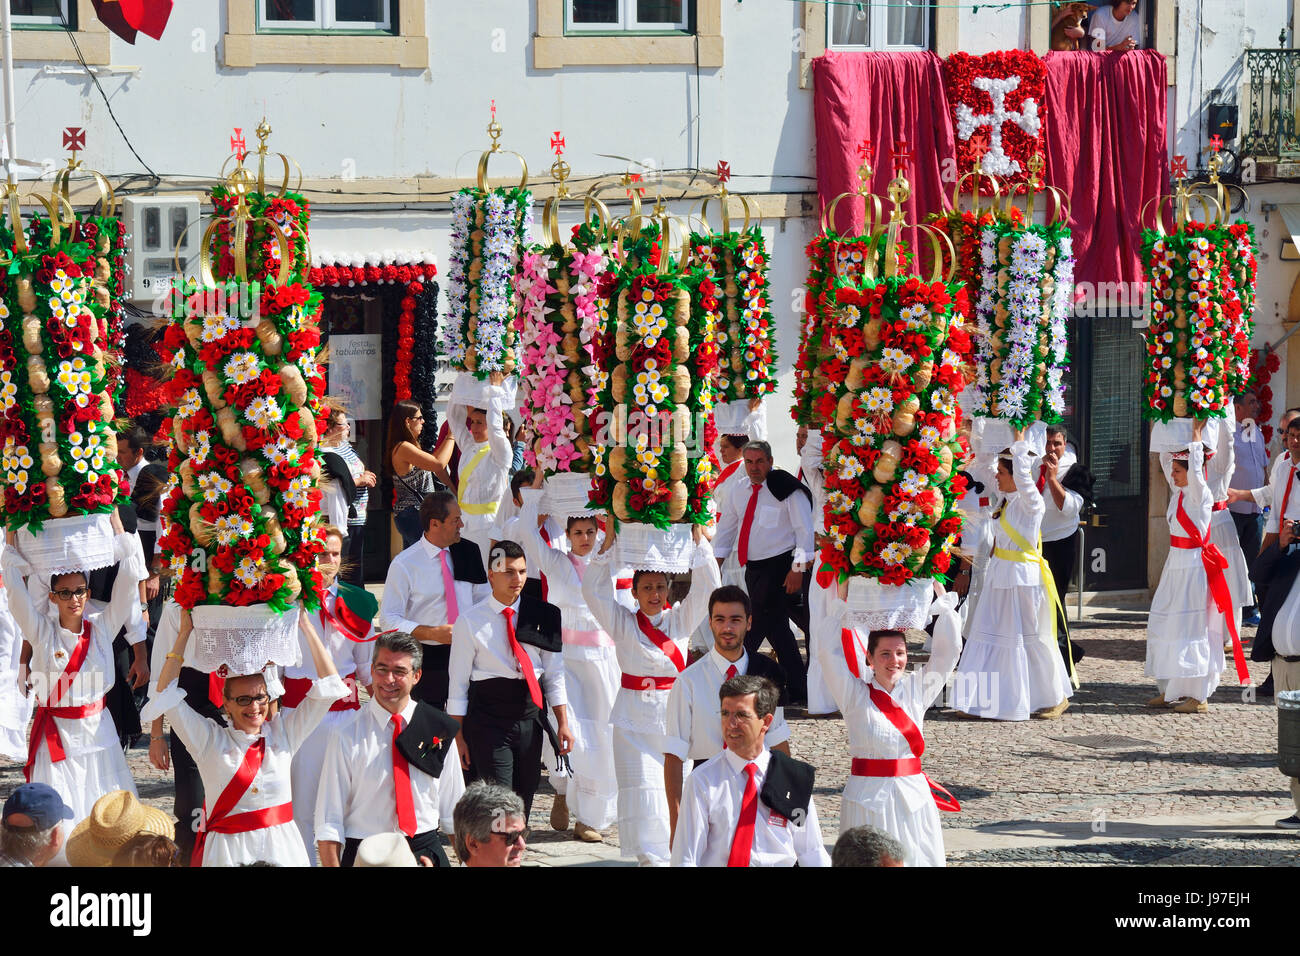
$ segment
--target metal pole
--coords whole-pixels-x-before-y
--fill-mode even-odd
[[[1083,604],[1084,582],[1086,571],[1085,560],[1086,556],[1085,537],[1085,525],[1081,524],[1079,530],[1079,537],[1078,586],[1076,606],[1076,622],[1081,622],[1083,618]]]
[[[10,5],[6,0],[0,0],[0,50],[3,54],[4,111],[5,115],[5,142],[8,156],[7,169],[7,182],[12,186],[17,184],[15,162],[17,157],[13,59],[12,46],[12,29]],[[14,223],[13,228],[17,229],[21,228],[20,224]]]

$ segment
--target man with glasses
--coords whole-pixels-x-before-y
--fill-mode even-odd
[[[530,832],[526,824],[526,816],[522,799],[507,787],[479,781],[469,786],[455,807],[454,814],[455,847],[460,862],[467,867],[517,867],[521,865]]]
[[[823,843],[816,808],[813,801],[814,767],[767,748],[766,737],[773,721],[779,691],[767,678],[740,674],[725,681],[718,691],[725,750],[695,769],[686,782],[672,852],[672,866],[750,867],[807,866],[828,867],[831,861]]]
[[[315,806],[315,833],[322,866],[353,866],[360,841],[375,834],[403,832],[415,857],[428,857],[435,866],[449,866],[439,830],[451,830],[456,803],[465,789],[456,741],[459,725],[440,710],[410,697],[421,676],[423,653],[422,644],[407,632],[384,632],[375,639],[372,666],[373,696],[336,729],[329,742]]]
[[[73,824],[88,816],[97,798],[114,790],[136,791],[111,718],[105,712],[105,699],[115,680],[112,643],[124,626],[134,645],[128,679],[137,687],[149,679],[138,585],[148,576],[138,536],[125,533],[116,510],[112,516],[115,556],[119,566],[109,603],[88,599],[87,575],[80,571],[56,575],[47,583],[38,579],[17,545],[15,532],[8,532],[2,562],[10,612],[32,650],[30,674],[37,701],[24,771],[27,780],[49,784],[74,811]],[[46,613],[47,602],[57,610],[57,617]]]

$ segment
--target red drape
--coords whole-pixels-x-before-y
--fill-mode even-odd
[[[1045,58],[1048,117],[1046,182],[1064,189],[1070,199],[1076,282],[1135,282],[1143,279],[1140,261],[1141,213],[1147,202],[1169,189],[1166,132],[1168,93],[1165,58],[1154,50],[1122,52],[1049,53]]]
[[[948,191],[941,177],[945,158],[951,162],[955,149],[940,57],[928,52],[884,53],[846,53],[831,51],[813,60],[814,97],[819,205],[824,210],[837,195],[857,189],[857,170],[861,163],[856,147],[865,139],[872,141],[873,192],[884,198],[894,171],[891,156],[894,142],[905,140],[913,157],[907,173],[912,195],[904,207],[909,221],[923,220],[926,214],[951,208]],[[845,200],[837,207],[835,229],[842,234],[857,234],[863,226],[862,202]]]

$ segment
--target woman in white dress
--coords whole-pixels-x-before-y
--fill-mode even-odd
[[[1005,501],[992,519],[994,544],[977,602],[968,621],[968,637],[952,689],[952,705],[959,716],[1002,720],[1055,719],[1065,711],[1073,690],[1051,629],[1055,616],[1044,586],[1045,564],[1041,563],[1040,529],[1046,506],[1031,474],[1030,449],[1019,429],[1014,444],[998,458],[996,481]]]
[[[294,753],[328,713],[333,702],[352,693],[338,675],[331,654],[326,650],[308,616],[300,611],[299,625],[309,647],[318,678],[304,701],[267,723],[270,700],[262,673],[228,678],[225,683],[224,713],[227,726],[202,716],[189,707],[177,679],[193,627],[189,611],[183,611],[180,631],[159,677],[157,691],[141,714],[142,720],[152,720],[165,714],[195,760],[205,788],[205,830],[198,835],[192,865],[235,866],[262,861],[281,866],[310,866],[300,829],[293,822],[291,764]]]
[[[667,573],[641,570],[634,573],[632,593],[640,608],[632,613],[616,599],[612,571],[625,565],[614,561],[615,536],[611,527],[599,553],[592,560],[582,581],[582,595],[593,617],[614,640],[621,681],[610,718],[618,793],[618,822],[621,856],[636,858],[641,866],[668,866],[671,854],[668,805],[664,774],[664,736],[666,732],[668,696],[674,681],[686,665],[689,638],[707,612],[709,597],[720,584],[720,574],[712,548],[697,524],[691,528],[696,541],[689,593],[678,605],[666,610],[669,586]]]
[[[826,681],[844,717],[853,764],[843,795],[840,814],[840,834],[859,825],[870,825],[889,833],[904,843],[907,866],[944,866],[945,860],[937,800],[920,765],[925,741],[920,732],[927,708],[938,699],[961,654],[961,625],[955,607],[956,594],[944,594],[932,603],[931,612],[937,616],[929,659],[920,671],[907,672],[907,647],[900,631],[871,631],[865,642],[868,671],[855,673],[845,657],[843,640],[822,640],[814,645]],[[851,624],[851,613],[842,596],[845,584],[841,584],[841,596],[830,593],[828,616],[839,628]],[[915,747],[895,721],[914,726]],[[879,705],[896,708],[893,721]],[[860,634],[851,633],[860,644]]]
[[[27,723],[30,717],[30,703],[25,693],[26,679],[21,666],[23,637],[9,609],[7,591],[0,585],[0,756],[19,761],[25,760],[27,751],[25,735]],[[4,544],[0,541],[0,562],[2,562]]]
[[[108,604],[88,599],[87,576],[81,572],[55,575],[51,581],[37,580],[15,541],[14,531],[8,532],[8,544],[1,560],[10,613],[21,634],[32,647],[30,674],[38,704],[27,754],[27,780],[51,785],[74,812],[73,825],[89,816],[96,799],[117,789],[137,793],[111,715],[104,707],[105,697],[115,682],[113,640],[125,625],[131,634],[137,633],[141,615],[138,583],[148,577],[138,535],[124,533],[116,511],[112,516],[117,574]],[[149,678],[142,644],[128,677],[141,684]]]
[[[1208,698],[1216,690],[1225,662],[1222,640],[1211,635],[1211,616],[1219,616],[1210,591],[1200,545],[1210,530],[1212,501],[1204,470],[1204,448],[1200,440],[1203,422],[1194,423],[1193,442],[1187,451],[1160,456],[1172,492],[1166,515],[1170,528],[1171,546],[1148,616],[1145,674],[1156,681],[1158,693],[1147,705],[1159,708],[1168,706],[1179,713],[1202,713],[1208,711]]]
[[[567,778],[551,777],[557,793],[552,813],[553,828],[566,830],[569,813],[575,818],[574,837],[587,842],[601,842],[599,831],[613,825],[617,818],[618,783],[615,774],[610,716],[620,684],[620,673],[613,640],[600,626],[583,599],[583,584],[598,534],[596,517],[569,517],[565,529],[569,552],[553,548],[542,536],[539,530],[542,471],[537,469],[532,488],[521,489],[522,505],[517,533],[530,567],[538,568],[547,582],[547,600],[561,609],[565,684],[569,707],[569,725],[576,737],[568,759],[573,771]]]

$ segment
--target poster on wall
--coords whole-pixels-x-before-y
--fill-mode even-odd
[[[381,334],[331,335],[329,341],[328,394],[346,401],[349,416],[359,421],[379,420],[381,416],[382,367]]]

